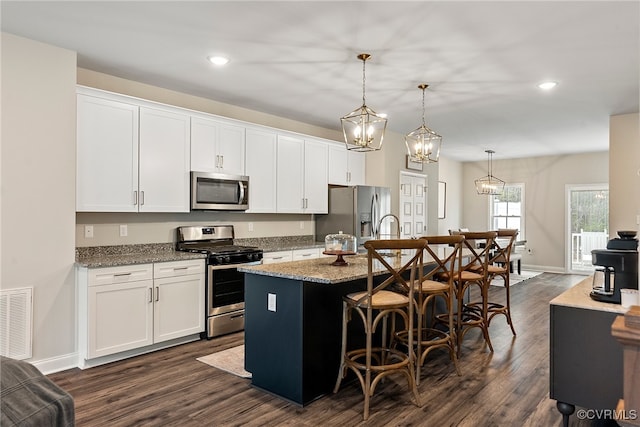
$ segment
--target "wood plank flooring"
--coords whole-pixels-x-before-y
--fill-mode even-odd
[[[237,333],[210,340],[204,340],[85,370],[74,369],[49,375],[52,380],[69,392],[75,399],[77,426],[358,426],[561,426],[561,416],[549,396],[549,301],[585,277],[544,273],[511,288],[513,319],[518,335],[514,338],[502,315],[492,322],[490,330],[494,353],[489,352],[478,330],[470,331],[465,338],[460,363],[462,375],[458,377],[445,352],[433,354],[423,368],[419,389],[423,404],[421,408],[413,404],[404,379],[398,376],[379,385],[371,402],[371,414],[367,423],[362,422],[363,397],[358,383],[344,384],[338,393],[325,396],[303,408],[251,387],[250,380],[237,377],[199,362],[195,359],[243,343],[243,333]],[[490,297],[496,300],[503,298],[504,288],[491,286]],[[573,414],[570,426],[590,426],[591,422],[579,419]]]

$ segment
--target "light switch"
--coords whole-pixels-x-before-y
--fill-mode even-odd
[[[119,228],[119,233],[120,237],[126,237],[128,234],[128,228],[126,224],[124,225],[120,225]]]
[[[268,310],[274,312],[276,312],[276,294],[268,293]]]

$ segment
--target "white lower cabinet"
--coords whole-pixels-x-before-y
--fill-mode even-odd
[[[81,367],[84,359],[89,360],[137,349],[204,331],[204,306],[205,288],[204,259],[100,268],[80,268],[78,274],[79,314],[79,348]]]
[[[292,250],[292,257],[294,261],[301,260],[317,258],[319,257],[320,253],[318,248],[311,248],[307,249],[302,249]]]

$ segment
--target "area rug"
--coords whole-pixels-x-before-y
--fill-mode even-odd
[[[537,276],[543,273],[542,272],[534,271],[526,271],[522,270],[520,275],[515,273],[510,274],[510,286],[520,283]],[[491,285],[494,286],[504,287],[504,282],[502,278],[497,277],[491,281]]]
[[[246,371],[244,368],[244,345],[235,347],[198,358],[197,360],[216,368],[243,378],[251,378],[251,373]]]

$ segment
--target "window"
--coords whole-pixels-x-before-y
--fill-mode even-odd
[[[525,239],[524,207],[524,184],[506,184],[502,194],[491,196],[491,229],[496,230],[502,228],[519,229],[518,239],[521,240]]]

